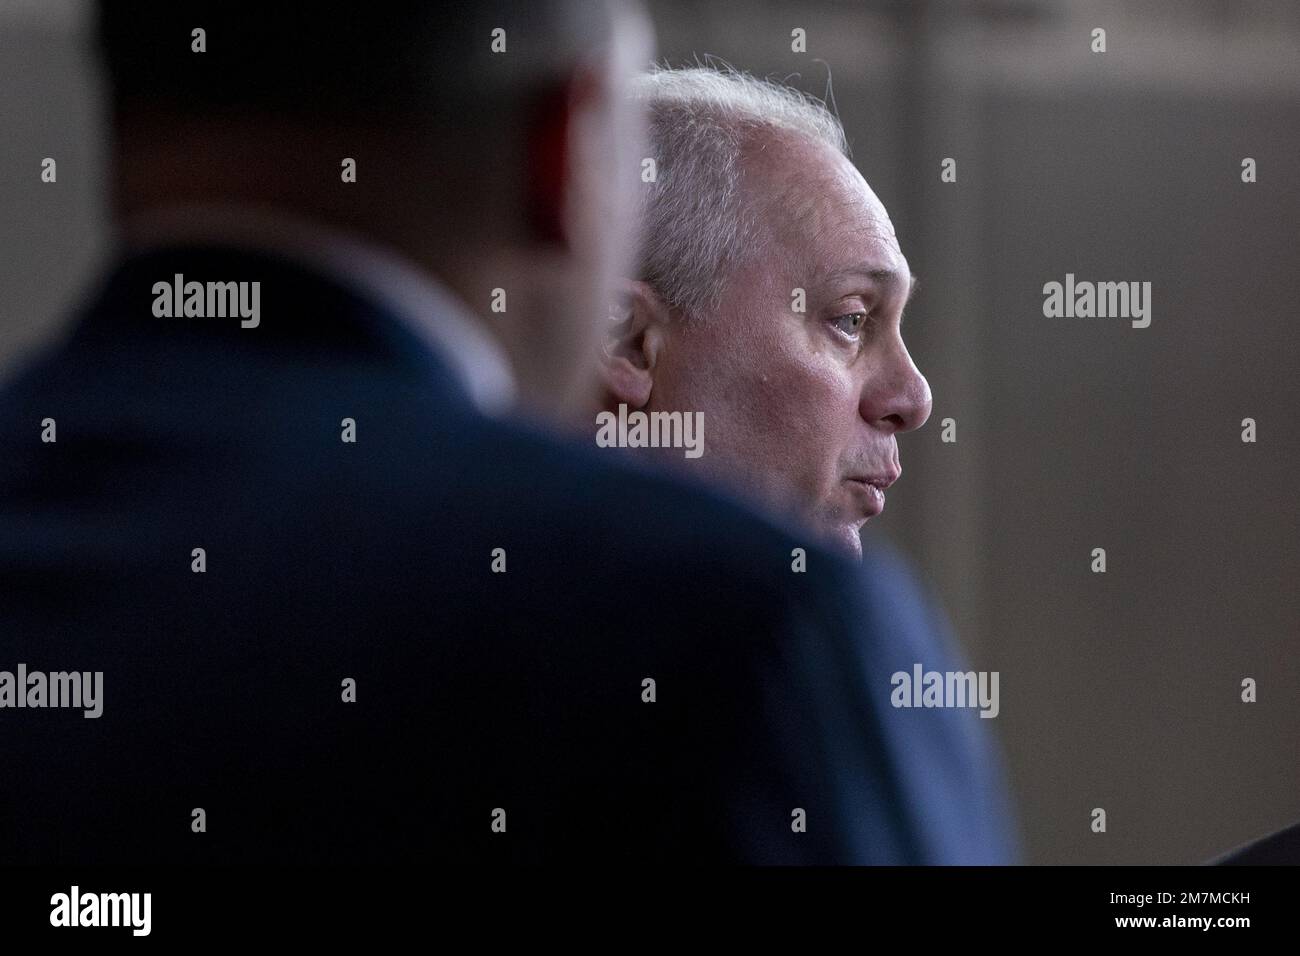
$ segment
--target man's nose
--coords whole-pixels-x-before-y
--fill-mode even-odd
[[[928,382],[913,362],[901,338],[897,338],[882,362],[867,379],[862,390],[861,414],[870,426],[887,428],[892,433],[905,432],[921,427],[928,419],[932,410],[932,396]]]

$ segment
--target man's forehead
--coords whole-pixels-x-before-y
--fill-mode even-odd
[[[792,265],[812,282],[829,285],[851,280],[869,283],[891,292],[899,288],[910,297],[915,284],[885,206],[850,160],[827,145],[796,137],[775,137],[762,144],[748,186],[757,193],[769,193],[761,208],[768,221],[767,226]]]

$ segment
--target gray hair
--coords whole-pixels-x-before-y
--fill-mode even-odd
[[[705,315],[719,308],[729,272],[744,259],[748,237],[753,235],[755,211],[742,195],[742,150],[757,133],[789,132],[823,142],[848,156],[846,137],[838,118],[818,99],[787,86],[724,67],[705,66],[675,69],[657,67],[635,80],[632,96],[648,110],[650,144],[656,167],[656,182],[644,185],[642,246],[638,278],[650,284],[668,305],[687,317]]]

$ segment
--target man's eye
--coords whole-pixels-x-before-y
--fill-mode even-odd
[[[856,312],[843,315],[838,317],[833,320],[833,324],[841,331],[848,335],[853,336],[857,334],[865,324],[867,320],[867,313],[863,312]]]

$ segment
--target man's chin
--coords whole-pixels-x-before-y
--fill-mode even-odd
[[[833,550],[854,561],[862,560],[863,552],[860,531],[865,521],[846,524],[839,524],[823,530],[827,545]]]

